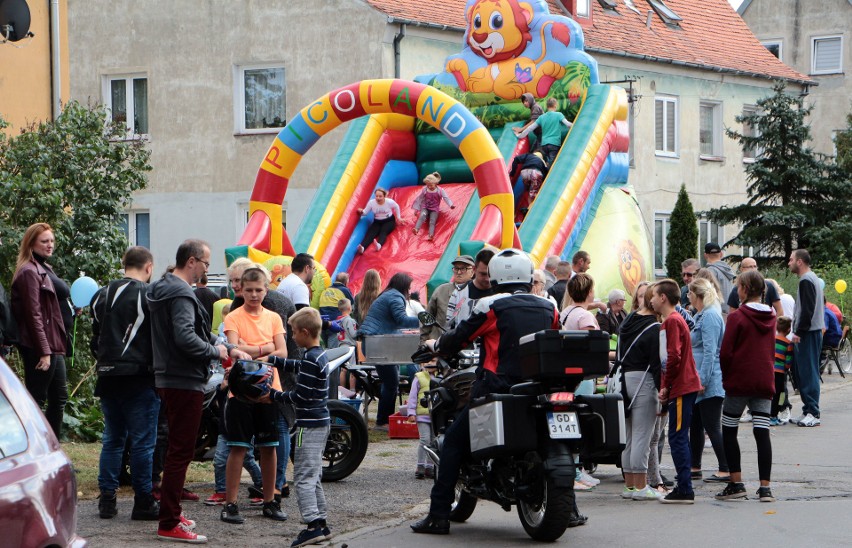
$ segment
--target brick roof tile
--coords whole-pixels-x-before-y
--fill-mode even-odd
[[[641,13],[637,14],[619,2],[618,15],[606,11],[599,3],[592,0],[593,11],[593,26],[584,28],[586,48],[591,52],[646,58],[650,60],[776,79],[782,79],[800,82],[812,82],[808,77],[799,73],[776,58],[759,42],[742,19],[726,0],[666,0],[666,4],[683,19],[679,28],[668,27],[656,13],[652,13],[650,29],[646,24],[648,11],[652,9],[647,0],[634,0],[634,4]],[[365,0],[368,4],[391,17],[403,20],[462,29],[466,26],[464,15],[465,0]],[[563,14],[556,0],[547,0],[552,14]]]

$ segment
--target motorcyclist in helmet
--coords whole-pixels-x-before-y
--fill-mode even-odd
[[[531,294],[533,275],[533,263],[527,254],[517,249],[505,249],[494,256],[489,263],[489,274],[497,294],[479,300],[471,316],[436,340],[429,340],[425,343],[437,353],[445,355],[454,354],[478,338],[482,338],[477,376],[471,391],[471,399],[491,393],[509,393],[511,387],[522,382],[519,358],[519,341],[522,336],[548,329],[559,329],[558,311],[550,301]],[[449,516],[462,461],[470,456],[469,425],[469,409],[467,406],[445,432],[437,478],[432,490],[428,516],[410,525],[414,533],[449,534]],[[567,518],[571,526],[584,524],[586,518],[578,514],[575,506]]]

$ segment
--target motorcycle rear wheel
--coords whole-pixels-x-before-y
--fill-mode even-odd
[[[542,473],[539,481],[544,482],[541,486],[541,500],[536,504],[532,504],[523,500],[518,500],[517,512],[524,529],[533,540],[549,542],[557,540],[561,537],[568,525],[568,516],[572,508],[572,487],[557,487],[554,481]]]
[[[454,499],[449,516],[450,521],[458,523],[463,523],[472,515],[477,505],[478,499],[463,489],[463,484],[460,480],[456,485]]]

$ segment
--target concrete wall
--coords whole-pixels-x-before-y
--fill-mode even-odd
[[[752,0],[741,16],[761,41],[782,41],[782,61],[816,81],[819,86],[812,87],[806,102],[813,105],[814,109],[809,120],[812,130],[814,150],[828,154],[834,154],[833,133],[846,128],[846,116],[852,109],[852,80],[847,75],[852,69],[852,4],[846,0]],[[827,75],[811,75],[812,38],[826,35],[842,35],[843,44],[842,63],[843,73]]]
[[[45,0],[36,2],[28,1],[31,18],[30,31],[36,36],[15,42],[0,44],[0,114],[11,126],[5,131],[10,135],[15,135],[30,123],[52,119],[51,40],[49,2]],[[67,13],[65,0],[59,0],[60,26],[60,44],[61,67],[59,71],[63,103],[69,96],[67,30]]]
[[[211,242],[214,251],[211,272],[224,272],[224,248],[234,244],[242,233],[239,205],[247,203],[261,161],[277,131],[261,135],[234,135],[234,66],[253,63],[284,62],[286,73],[286,104],[288,120],[312,100],[336,88],[358,80],[384,76],[382,40],[387,18],[360,2],[349,0],[294,0],[271,2],[264,0],[186,2],[113,0],[69,0],[72,96],[82,101],[103,101],[102,85],[105,75],[138,72],[147,74],[151,161],[153,166],[148,189],[136,196],[133,207],[151,213],[151,245],[158,270],[174,260],[175,249],[186,237],[201,237]],[[286,202],[288,227],[297,226],[346,130],[340,127],[318,142],[302,161],[290,182]]]

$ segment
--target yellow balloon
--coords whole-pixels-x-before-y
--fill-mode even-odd
[[[835,289],[837,293],[841,294],[845,292],[847,288],[847,284],[845,280],[840,279],[835,282]]]

